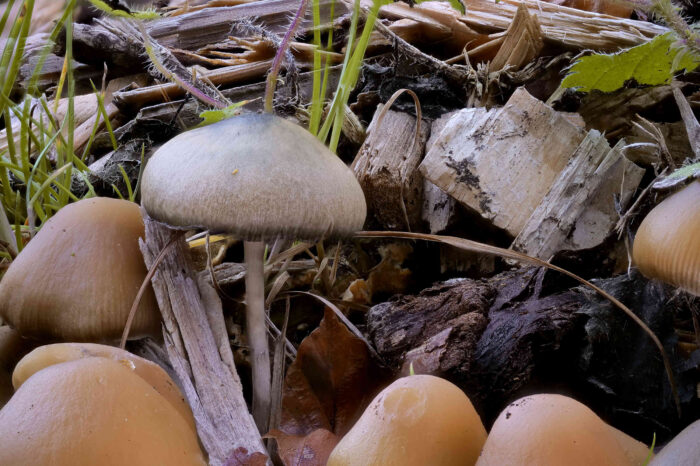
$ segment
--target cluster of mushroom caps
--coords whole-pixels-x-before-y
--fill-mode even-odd
[[[10,374],[20,356],[42,343],[58,341],[116,343],[125,326],[129,311],[147,272],[137,242],[144,237],[144,225],[139,206],[127,201],[93,197],[68,205],[51,218],[14,260],[0,282],[0,317],[13,328],[0,326],[0,407],[15,392],[0,412],[0,465],[40,464],[204,464],[191,413],[172,380],[156,366],[136,356],[109,346],[47,346],[36,349],[17,364],[10,383]],[[269,387],[269,360],[264,319],[262,272],[263,241],[277,238],[314,239],[346,235],[361,228],[367,211],[363,194],[351,170],[305,129],[272,115],[245,115],[181,134],[159,149],[149,161],[142,182],[142,204],[151,217],[182,230],[200,226],[213,232],[226,231],[246,241],[248,326],[258,332],[249,336],[261,377],[254,377],[254,405],[259,387]],[[131,338],[152,336],[160,340],[161,318],[152,288],[143,295],[131,327]]]
[[[501,412],[488,435],[470,400],[458,387],[443,379],[428,375],[412,375],[398,380],[381,392],[370,404],[358,421],[333,450],[328,461],[328,466],[399,465],[406,466],[442,465],[513,466],[545,465],[550,466],[639,466],[646,464],[652,456],[649,447],[607,424],[585,405],[571,398],[555,394],[539,394],[524,397],[510,404]],[[649,463],[654,466],[695,465],[700,457],[700,420],[681,433]]]

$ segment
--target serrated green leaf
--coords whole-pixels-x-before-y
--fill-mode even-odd
[[[465,6],[462,0],[447,0],[454,9],[458,11],[462,14],[465,14],[466,12]],[[415,0],[414,3],[417,4],[423,3],[429,1],[443,1],[441,0]]]
[[[675,39],[672,33],[668,33],[656,37],[651,41],[616,54],[598,54],[582,57],[570,68],[570,72],[562,82],[562,88],[575,88],[581,92],[589,92],[593,90],[598,90],[604,92],[612,92],[623,87],[626,81],[633,79],[639,84],[655,86],[669,83],[676,72],[683,71],[693,71],[700,63],[700,57],[694,54],[689,49],[674,46]]]
[[[197,128],[209,125],[234,116],[239,115],[241,106],[248,104],[252,100],[243,100],[245,101],[238,102],[222,109],[203,111],[198,115],[205,120],[195,127]]]

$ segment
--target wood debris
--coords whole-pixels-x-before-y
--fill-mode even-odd
[[[531,15],[524,4],[520,4],[511,24],[503,37],[503,41],[496,55],[490,63],[490,68],[495,71],[507,68],[519,69],[523,66],[529,63],[539,55],[544,45],[542,29],[541,28],[536,15]]]
[[[503,108],[490,110],[480,109],[465,109],[451,119],[421,164],[420,169],[425,177],[464,205],[474,210],[497,227],[517,236],[534,210],[538,206],[585,136],[585,132],[573,125],[562,115],[530,95],[524,89],[518,89]]]
[[[421,218],[423,181],[417,169],[424,153],[424,148],[429,132],[429,126],[425,121],[421,122],[420,129],[416,134],[416,119],[408,114],[387,110],[381,121],[377,121],[382,112],[379,106],[368,129],[369,134],[353,162],[352,166],[368,201],[368,215],[378,227],[393,230],[416,229]]]

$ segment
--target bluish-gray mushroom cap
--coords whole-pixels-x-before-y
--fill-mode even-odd
[[[183,133],[163,145],[148,162],[142,178],[142,205],[151,217],[175,227],[200,227],[215,232],[229,232],[245,240],[271,239],[278,237],[305,239],[346,236],[362,228],[366,214],[364,194],[351,169],[306,130],[284,119],[268,114],[246,114]]]

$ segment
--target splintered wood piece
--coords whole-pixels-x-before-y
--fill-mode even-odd
[[[209,315],[214,311],[209,309],[218,298],[212,292],[200,291],[196,277],[189,263],[187,243],[181,237],[170,248],[152,279],[152,283],[164,321],[164,337],[170,362],[178,377],[179,384],[183,389],[194,414],[200,439],[209,456],[209,464],[224,465],[243,447],[250,455],[256,452],[267,454],[260,435],[247,408],[240,381],[232,364],[232,357],[222,334],[220,318]],[[151,267],[161,250],[179,233],[153,220],[144,211],[145,239],[139,242],[147,266]],[[220,313],[220,303],[215,306]],[[211,321],[216,324],[212,330]]]
[[[507,31],[502,45],[491,63],[490,70],[497,71],[509,67],[516,70],[529,63],[537,57],[541,51],[544,45],[543,34],[536,15],[530,15],[528,8],[523,4],[519,4],[512,22]]]
[[[189,50],[194,50],[209,44],[217,43],[227,38],[233,22],[255,19],[255,23],[262,25],[271,33],[283,35],[289,25],[289,17],[295,13],[298,7],[298,0],[268,0],[248,3],[230,7],[207,8],[178,16],[170,17],[151,22],[148,26],[148,33],[163,46]],[[335,2],[331,0],[320,0],[320,7],[322,24],[327,23],[330,16],[331,5],[333,5],[335,17],[339,17],[348,12],[347,6],[342,2]],[[309,8],[302,24],[300,33],[313,26],[311,7]]]
[[[430,234],[436,234],[441,233],[447,230],[450,225],[456,223],[458,217],[457,206],[457,201],[442,190],[429,180],[424,179],[423,192],[423,196],[422,219],[428,223]],[[426,153],[430,150],[449,121],[458,111],[446,113],[432,122],[430,137],[426,144]],[[483,108],[478,109],[466,109],[462,112],[470,112],[470,114],[474,114],[487,111]]]
[[[114,102],[119,106],[134,106],[139,107],[156,102],[161,102],[167,99],[174,99],[184,96],[186,92],[183,88],[176,84],[172,83],[164,83],[121,92],[114,93]],[[272,64],[272,60],[265,60],[263,61],[220,68],[204,73],[204,77],[208,79],[213,85],[227,85],[239,82],[246,81],[264,76]]]
[[[622,48],[641,44],[660,34],[668,32],[668,28],[643,21],[619,18],[533,0],[502,0],[498,2],[491,0],[465,0],[467,15],[461,15],[446,2],[426,2],[412,7],[402,3],[392,3],[381,8],[380,15],[389,19],[414,18],[418,15],[436,12],[456,18],[474,31],[483,32],[495,32],[508,30],[520,5],[524,5],[532,15],[537,17],[542,30],[543,37],[546,41],[575,50],[591,49],[598,51],[616,51]],[[364,6],[371,5],[371,0],[362,0]],[[481,43],[473,43],[470,47],[475,48]]]
[[[644,172],[641,168],[625,170],[625,159],[620,150],[625,141],[611,149],[605,137],[599,131],[591,130],[575,151],[570,161],[557,178],[549,191],[532,214],[512,245],[513,249],[547,261],[557,252],[563,249],[580,249],[592,247],[601,243],[612,231],[618,218],[615,212],[614,193],[620,191],[623,175],[627,171],[631,179],[624,179],[627,201],[638,185]],[[569,235],[575,227],[578,231],[573,241],[566,241]]]
[[[420,169],[425,177],[464,205],[513,236],[518,234],[566,165],[585,135],[584,131],[572,124],[562,115],[520,88],[513,95],[503,108],[480,112],[475,116],[464,110],[451,119],[421,164]]]
[[[416,118],[404,113],[388,110],[378,125],[378,117],[382,112],[379,106],[368,129],[368,136],[353,162],[352,167],[368,201],[368,214],[382,228],[393,230],[417,227],[421,217],[423,181],[417,169],[423,155],[425,145],[429,132],[429,125],[422,121],[418,139],[415,138]]]

